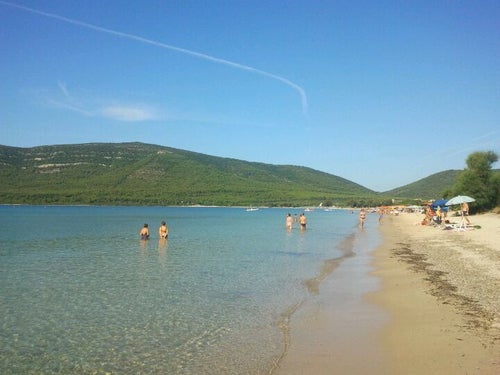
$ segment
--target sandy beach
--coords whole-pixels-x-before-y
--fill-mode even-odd
[[[422,218],[420,213],[386,217],[380,227],[383,235],[383,243],[372,255],[370,276],[375,277],[379,284],[375,291],[364,294],[363,303],[338,308],[334,303],[336,279],[349,276],[350,270],[341,267],[326,280],[321,295],[292,322],[289,348],[275,373],[282,374],[500,374],[500,215],[490,214],[470,216],[471,222],[479,228],[463,231],[450,230],[418,225]],[[377,220],[372,214],[368,220]]]
[[[402,214],[396,217],[388,217],[382,228],[385,243],[375,254],[375,273],[382,281],[381,291],[368,297],[391,313],[391,322],[382,332],[380,338],[388,358],[390,374],[500,374],[500,216],[492,214],[471,216],[471,223],[482,228],[463,231],[448,230],[418,225],[422,215]]]

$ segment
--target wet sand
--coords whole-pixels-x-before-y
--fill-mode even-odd
[[[289,343],[284,356],[272,374],[286,375],[297,374],[384,374],[384,354],[377,343],[380,327],[388,323],[388,314],[375,304],[366,302],[363,296],[378,289],[380,284],[379,279],[369,274],[372,270],[373,252],[376,245],[370,242],[374,239],[360,230],[352,240],[354,251],[347,252],[348,256],[336,265],[333,271],[322,273],[321,282],[316,288],[309,288],[309,282],[305,284],[312,293],[311,297],[291,316],[289,339]]]
[[[446,230],[416,225],[423,216],[416,214],[403,214],[385,218],[380,228],[383,234],[383,244],[373,253],[355,257],[345,262],[323,282],[321,293],[295,316],[291,322],[290,347],[275,373],[284,374],[500,374],[500,216],[493,214],[472,216],[471,221],[482,228],[464,231]],[[360,287],[368,290],[361,299],[348,299],[349,295],[355,295]],[[366,267],[362,258],[370,256],[370,267]],[[377,220],[372,214],[367,220]],[[342,307],[334,301],[343,301]],[[373,284],[372,277],[379,281]],[[336,288],[340,283],[344,289]]]

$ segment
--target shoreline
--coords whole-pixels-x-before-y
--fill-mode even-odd
[[[351,243],[351,249],[344,248],[345,257],[338,264],[326,265],[325,273],[321,272],[317,288],[310,288],[305,284],[310,293],[309,297],[292,317],[289,323],[289,340],[286,352],[270,375],[319,374],[384,374],[384,354],[376,344],[378,328],[388,322],[388,315],[379,307],[364,300],[364,294],[376,291],[379,287],[379,280],[370,274],[372,270],[372,255],[382,239],[374,222],[370,227],[363,230],[356,228],[355,234],[346,239],[344,245]]]
[[[350,305],[341,287],[357,282],[354,264],[360,253],[340,265],[322,284],[320,294],[293,318],[291,324],[291,341],[289,350],[273,374],[337,374],[351,373],[383,375],[390,374],[500,374],[500,215],[490,214],[470,216],[472,223],[482,228],[460,232],[416,225],[423,216],[419,214],[402,214],[386,217],[379,227],[382,235],[382,244],[368,254],[370,266],[362,276],[365,280],[372,277],[379,281],[377,288],[363,294],[361,303]],[[375,216],[369,216],[369,221],[376,221]]]

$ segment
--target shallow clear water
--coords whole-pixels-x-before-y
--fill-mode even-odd
[[[299,210],[266,209],[250,212],[236,208],[110,207],[58,207],[0,206],[0,373],[82,373],[241,374],[268,373],[283,352],[287,324],[293,313],[312,293],[307,280],[320,279],[327,263],[344,255],[355,242],[346,240],[357,233],[357,215],[345,210],[307,212],[309,229],[300,232],[297,224],[290,233],[285,228],[285,215]],[[171,232],[167,242],[159,241],[157,231],[161,220],[166,220]],[[139,241],[138,233],[145,221],[151,226],[150,241]],[[369,226],[363,234],[376,240],[378,232]]]

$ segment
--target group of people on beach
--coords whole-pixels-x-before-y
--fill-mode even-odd
[[[429,203],[425,210],[425,216],[420,225],[439,225],[443,223],[449,224],[449,222],[447,219],[448,215],[449,207],[442,207],[438,205],[437,207],[433,207],[432,203]],[[469,206],[467,202],[463,202],[461,205],[461,212],[463,219],[467,222],[467,226],[471,224],[469,217]]]
[[[166,221],[162,221],[160,226],[159,229],[159,233],[160,239],[167,239],[169,234],[169,229],[166,223]],[[150,236],[149,226],[146,222],[140,232],[140,234],[141,240],[148,240]]]
[[[300,224],[300,228],[301,230],[305,230],[307,225],[307,218],[303,212],[299,217],[296,213],[293,218],[290,213],[288,213],[286,219],[286,227],[288,231],[292,230],[294,224],[298,222]]]

